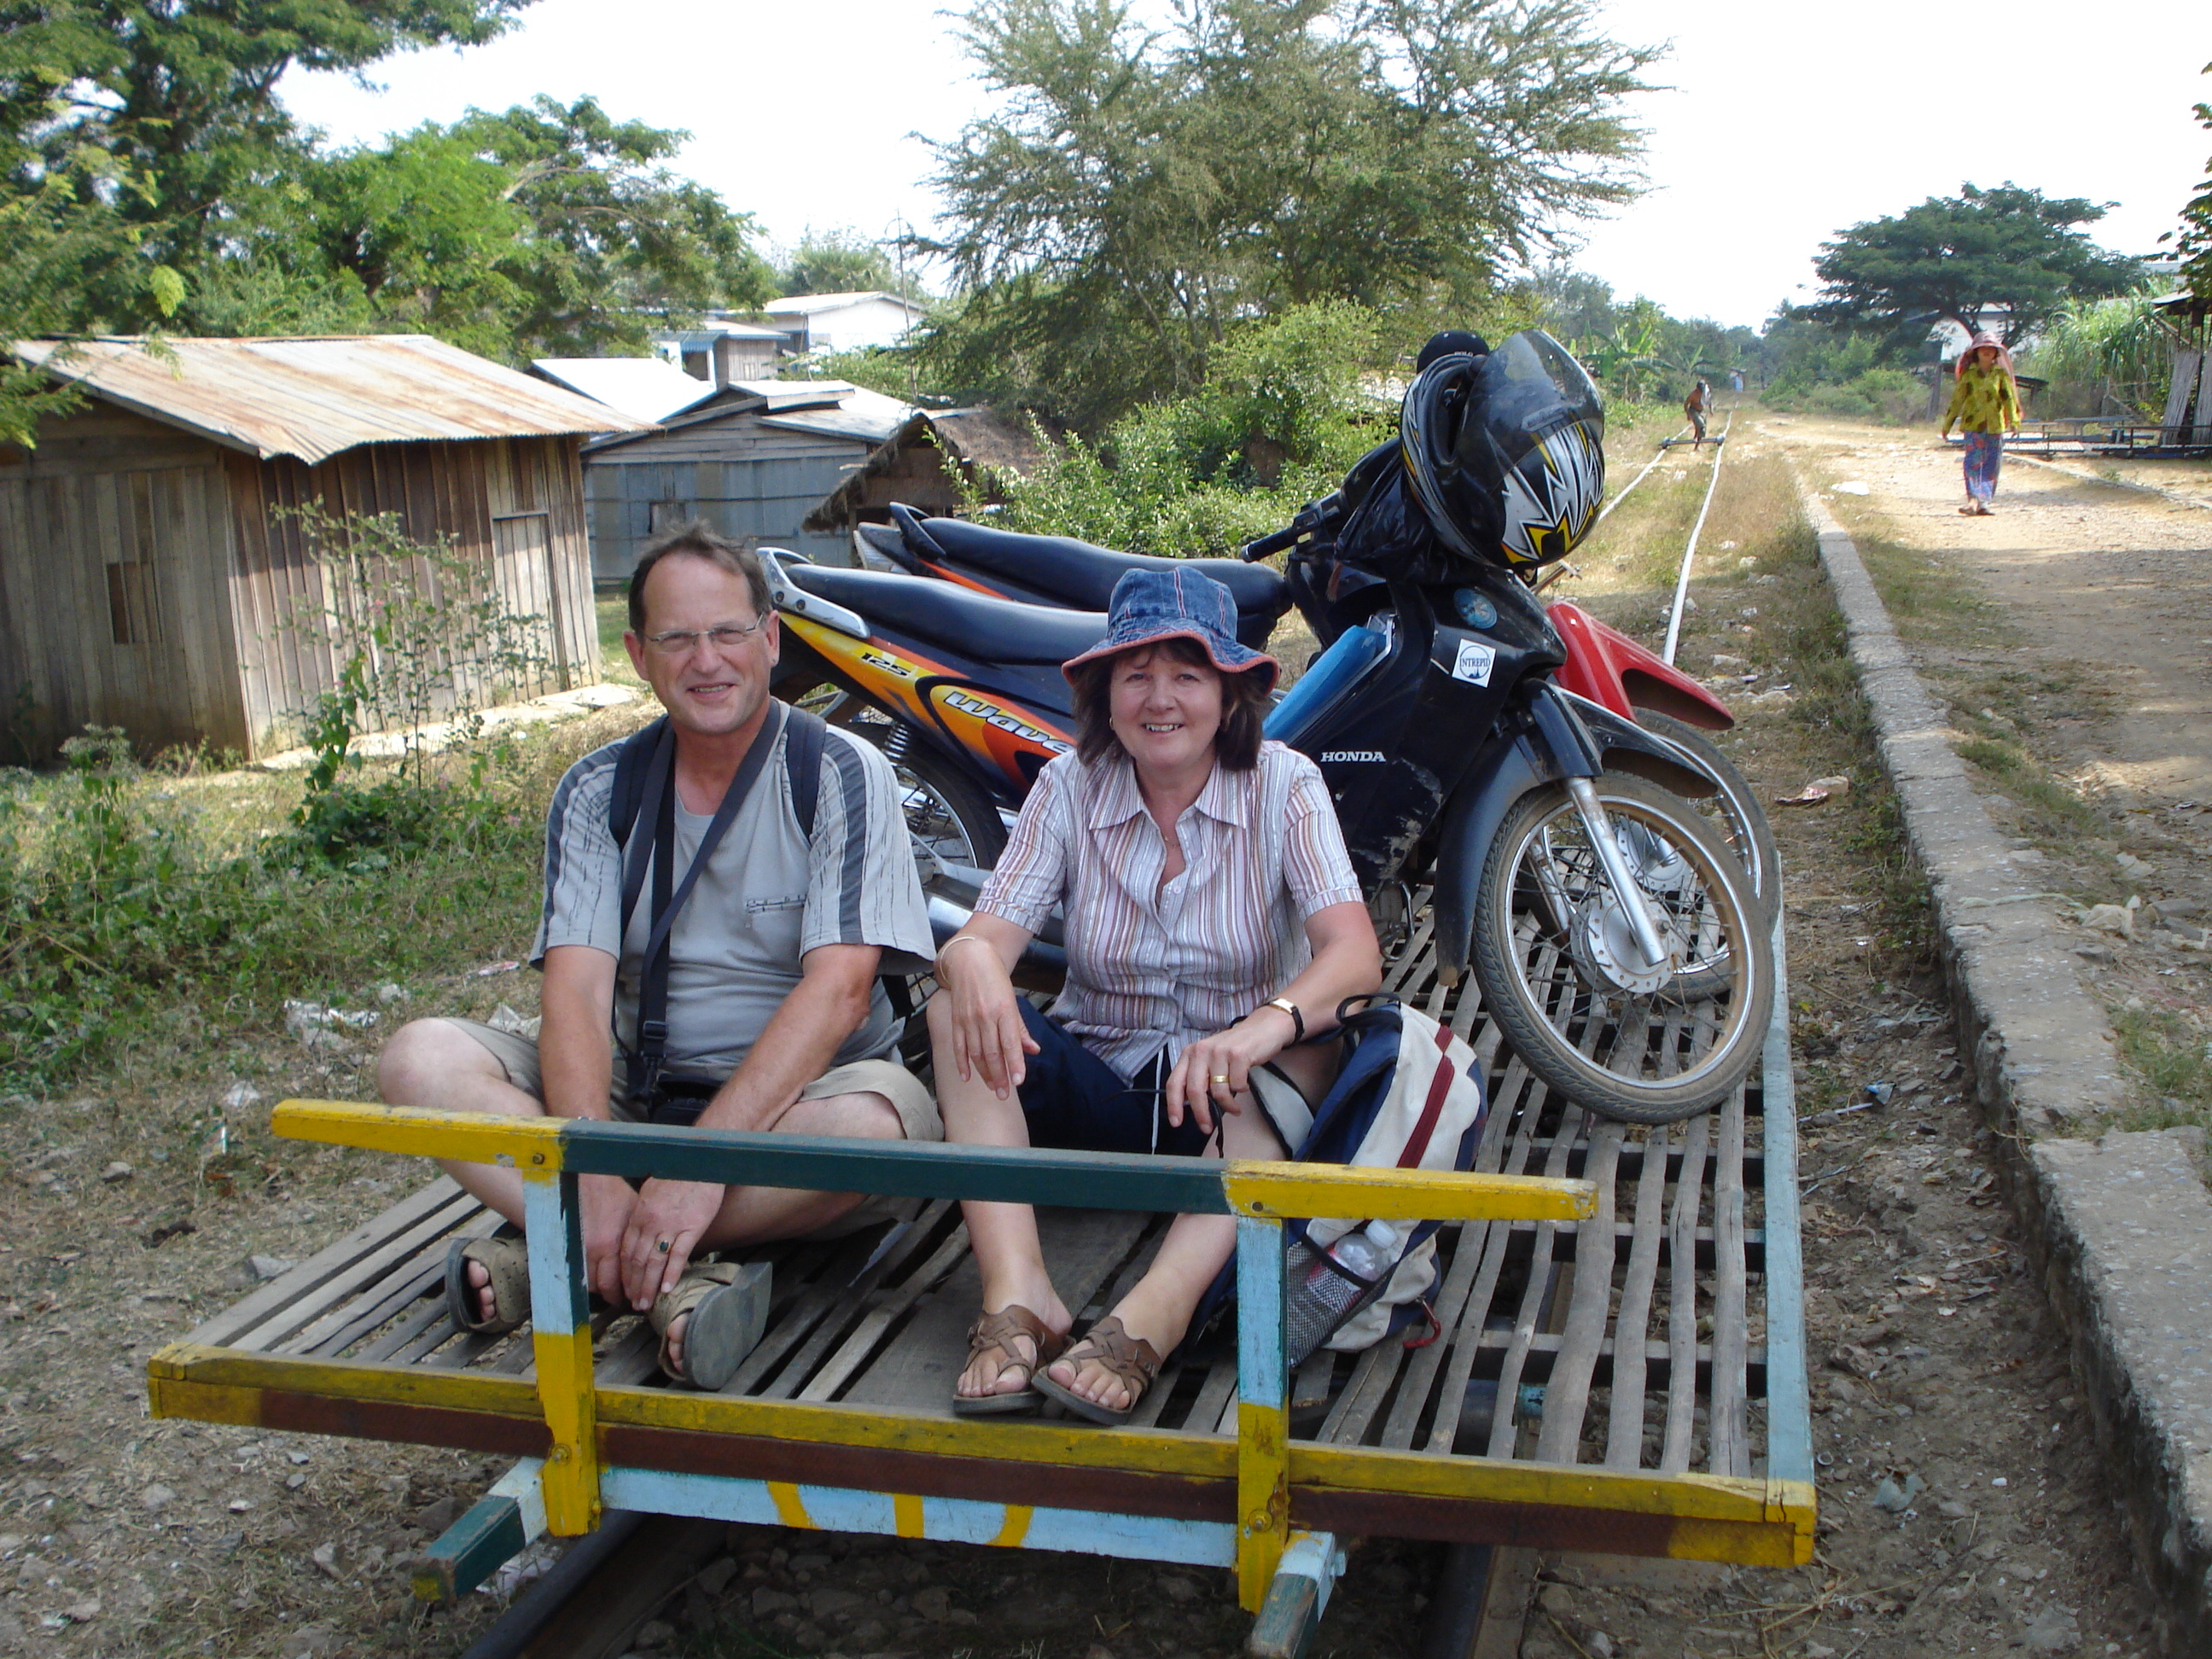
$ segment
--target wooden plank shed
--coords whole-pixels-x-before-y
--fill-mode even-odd
[[[584,435],[641,429],[633,418],[425,336],[170,339],[154,348],[131,338],[15,343],[15,356],[84,389],[82,409],[41,424],[35,449],[0,447],[0,697],[15,707],[19,747],[36,760],[88,724],[123,727],[142,749],[200,742],[253,757],[286,745],[292,718],[334,678],[331,649],[290,623],[323,602],[322,572],[286,510],[313,503],[334,516],[392,513],[416,540],[449,537],[459,552],[495,566],[501,595],[514,614],[544,617],[546,670],[525,696],[594,683],[601,669],[589,571],[579,449]]]
[[[728,400],[667,417],[658,429],[595,441],[585,452],[594,574],[603,582],[627,579],[643,543],[673,523],[697,518],[736,540],[791,549],[826,562],[851,562],[847,537],[808,531],[801,524],[810,511],[910,416],[908,404],[845,382],[762,380],[733,383],[724,391]]]

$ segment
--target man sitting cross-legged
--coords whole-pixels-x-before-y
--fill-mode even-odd
[[[669,744],[648,766],[613,744],[580,760],[559,783],[548,817],[544,910],[532,957],[543,969],[541,1033],[535,1042],[465,1019],[420,1019],[398,1031],[381,1058],[378,1081],[387,1103],[455,1110],[700,1124],[705,1127],[855,1138],[942,1138],[931,1094],[891,1059],[897,1029],[878,974],[926,964],[932,940],[891,767],[872,746],[839,730],[811,726],[768,694],[780,636],[759,558],[695,524],[659,537],[642,555],[630,586],[628,653],[666,709]],[[668,1374],[706,1389],[725,1385],[757,1336],[768,1293],[764,1270],[693,1260],[721,1248],[857,1228],[878,1212],[860,1195],[688,1182],[580,1178],[587,1282],[603,1298],[651,1315]],[[527,1315],[527,1258],[517,1240],[483,1240],[454,1247],[447,1289],[457,1324],[472,1331],[510,1330]],[[513,1169],[449,1162],[454,1179],[512,1223],[522,1224],[523,1187]],[[659,906],[667,914],[660,988],[651,965]],[[636,809],[618,845],[617,781]],[[656,1057],[654,1004],[665,1009],[665,1053]],[[819,765],[810,791],[803,757],[818,743]]]

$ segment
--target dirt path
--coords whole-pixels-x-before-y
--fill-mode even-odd
[[[1923,428],[1904,433],[1768,417],[1753,428],[1786,451],[1806,457],[1826,478],[1844,522],[1873,518],[1889,538],[1936,560],[1946,575],[2002,605],[2033,655],[2057,668],[2085,668],[2107,679],[2106,715],[2093,734],[2094,760],[2110,784],[2145,795],[2212,794],[2212,513],[2042,467],[2013,464],[2004,470],[1994,517],[1961,517],[1959,459]],[[1832,493],[1836,484],[1864,483],[1867,494]]]

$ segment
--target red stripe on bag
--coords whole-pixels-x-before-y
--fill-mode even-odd
[[[1397,1167],[1412,1168],[1419,1166],[1456,1074],[1449,1057],[1452,1035],[1449,1028],[1438,1023],[1436,1039],[1439,1059],[1419,1117],[1409,1136]]]

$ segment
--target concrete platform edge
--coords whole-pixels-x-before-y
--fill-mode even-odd
[[[1911,850],[1930,884],[1941,955],[1974,1094],[1997,1134],[2005,1183],[2046,1297],[2064,1328],[2097,1443],[2110,1463],[2136,1556],[2161,1607],[2160,1645],[2172,1654],[2212,1653],[2212,1200],[2202,1178],[2203,1132],[2187,1129],[2080,1138],[2086,1121],[2124,1100],[2109,1021],[2079,979],[2070,942],[2015,851],[1990,819],[1953,746],[1957,736],[1920,679],[1852,540],[1801,476],[1798,488],[1877,730],[1880,755],[1901,805]]]

